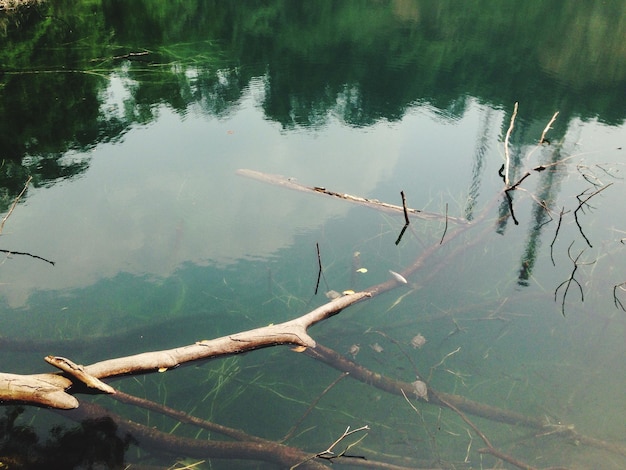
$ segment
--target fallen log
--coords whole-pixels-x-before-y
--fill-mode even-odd
[[[369,292],[360,292],[340,297],[325,304],[298,318],[275,325],[271,325],[233,334],[210,340],[201,340],[193,344],[168,350],[154,351],[102,361],[88,366],[79,365],[66,358],[48,355],[45,360],[66,371],[61,375],[52,373],[32,375],[21,375],[0,373],[0,402],[23,402],[62,409],[78,408],[78,400],[66,391],[73,385],[86,384],[89,388],[98,389],[107,393],[116,393],[113,389],[98,380],[122,375],[164,371],[175,368],[184,363],[235,354],[276,345],[289,344],[303,349],[315,347],[317,342],[307,334],[307,329],[313,325],[338,313],[345,308],[370,296]]]
[[[260,181],[294,190],[315,194],[320,194],[337,198],[353,203],[390,213],[397,214],[428,220],[443,220],[460,224],[470,224],[467,219],[420,210],[396,205],[345,193],[336,192],[320,186],[308,186],[298,183],[294,179],[272,174],[265,173],[254,170],[246,169],[238,169],[236,174]]]

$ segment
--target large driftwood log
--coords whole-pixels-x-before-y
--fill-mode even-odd
[[[135,355],[111,359],[85,366],[79,365],[66,358],[51,356],[45,357],[48,362],[64,371],[64,375],[54,374],[21,375],[0,373],[0,402],[24,402],[63,409],[69,409],[78,407],[78,400],[66,391],[77,382],[110,394],[115,391],[98,379],[128,374],[163,371],[177,367],[183,363],[239,353],[274,345],[289,344],[302,348],[311,348],[316,346],[315,340],[308,335],[307,329],[313,325],[338,313],[345,308],[369,296],[369,292],[360,292],[354,294],[346,295],[329,302],[298,318],[282,323],[263,327],[210,340],[202,340],[193,344],[168,350],[147,352]]]

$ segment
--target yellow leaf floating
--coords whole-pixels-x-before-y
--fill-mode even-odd
[[[366,273],[369,271],[365,268],[360,268],[356,270],[356,272],[361,273]]]
[[[304,346],[296,346],[290,349],[293,351],[299,353],[305,351],[307,348]]]
[[[341,293],[344,295],[350,295],[355,293],[355,291],[351,290],[345,290]]]
[[[162,373],[168,370],[168,368],[166,367],[160,367],[158,370],[159,373]]]

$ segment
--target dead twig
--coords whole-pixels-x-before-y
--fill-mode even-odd
[[[617,295],[617,289],[619,289],[622,291],[626,290],[625,285],[626,287],[626,282],[621,282],[623,283],[618,284],[613,287],[613,293],[614,303],[616,307],[616,308],[620,308],[624,311],[626,312],[626,307],[625,309],[624,305],[619,299]]]
[[[405,220],[405,224],[408,226],[410,223],[410,222],[407,211],[406,198],[404,192],[405,191],[401,191],[401,195],[402,201],[403,211]]]
[[[407,210],[406,199],[404,192],[405,191],[401,191],[400,194],[401,194],[403,211],[405,220],[405,224],[402,229],[398,237],[395,242],[395,246],[399,244],[404,234],[410,223],[410,222]]]
[[[570,211],[565,212],[563,207],[560,212],[557,227],[555,232],[554,237],[550,245],[550,256],[553,266],[556,266],[554,259],[553,253],[554,245],[557,239],[559,231],[561,226],[563,215]]]
[[[505,155],[504,172],[504,179],[505,187],[509,188],[510,181],[509,177],[510,165],[509,140],[514,127],[515,120],[518,110],[518,102],[515,102],[513,113],[511,117],[510,124],[505,137],[504,148]]]
[[[4,218],[2,220],[0,224],[0,235],[2,234],[3,228],[7,220],[11,215],[19,201],[27,189],[29,184],[32,179],[32,176],[29,176],[22,190],[15,199],[12,204]]]
[[[290,467],[290,470],[292,470],[307,462],[316,458],[319,458],[331,461],[341,457],[347,457],[365,459],[365,457],[355,456],[347,456],[346,453],[351,447],[353,447],[362,441],[367,435],[367,433],[359,438],[356,442],[349,444],[344,450],[337,454],[333,450],[339,443],[347,437],[358,432],[365,431],[370,429],[368,425],[363,426],[354,430],[350,430],[350,426],[348,426],[341,436],[332,443],[327,449],[312,456]]]
[[[443,233],[440,241],[440,245],[443,243],[445,236],[447,232],[448,226],[448,203],[446,203],[445,208],[445,225]]]
[[[54,266],[55,262],[34,254],[28,252],[24,252],[16,251],[12,250],[0,249],[0,252],[5,253],[6,253],[9,258],[12,255],[16,255],[27,256],[44,261]]]
[[[543,131],[539,140],[539,144],[547,143],[551,143],[544,138],[547,133],[551,128],[551,126],[555,121],[559,113],[559,111],[555,112],[551,119],[546,126]]]
[[[579,201],[578,207],[574,211],[575,221],[577,225],[582,236],[590,248],[592,245],[587,237],[583,231],[583,230],[578,219],[578,212],[583,209],[583,208],[588,202],[591,198],[603,191],[614,183],[608,183],[608,184],[595,191],[583,199],[581,197],[588,191],[586,190],[576,196]]]
[[[320,279],[323,278],[326,288],[327,291],[330,290],[327,282],[324,276],[323,271],[320,252],[319,243],[316,243],[316,247],[318,264],[318,273],[314,296],[315,295],[317,295],[319,287]]]
[[[568,255],[570,259],[574,264],[574,266],[569,278],[561,283],[555,290],[554,296],[556,302],[559,289],[565,285],[565,290],[563,294],[562,302],[561,306],[562,311],[562,315],[565,316],[565,303],[567,294],[572,283],[573,282],[578,286],[581,294],[581,301],[584,302],[584,293],[581,285],[578,280],[574,277],[579,265],[582,264],[591,264],[595,263],[595,261],[587,263],[579,263],[578,261],[585,250],[583,250],[575,257],[577,258],[572,258],[571,253],[571,249],[574,243],[573,241],[568,248]]]

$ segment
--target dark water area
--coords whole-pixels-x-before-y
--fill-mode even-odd
[[[404,468],[534,468],[619,469],[626,467],[626,345],[626,225],[624,176],[626,129],[626,5],[622,2],[541,1],[461,3],[448,1],[170,2],[35,1],[18,8],[0,1],[0,462],[12,468],[329,468],[334,463],[353,469],[373,461]],[[307,329],[318,346],[299,353],[286,344],[103,380],[116,390],[152,402],[151,410],[91,391],[77,382],[67,391],[78,399],[77,411],[57,411],[10,400],[11,375],[55,373],[44,356],[60,356],[86,366],[109,359],[175,348],[295,319],[330,301],[325,294],[367,291],[414,266],[403,282]],[[413,218],[400,239],[405,217],[318,193],[323,190],[402,206],[401,190],[408,206],[435,215]],[[189,416],[248,433],[236,437],[210,426],[187,423]],[[242,169],[282,176],[283,185],[246,177]],[[314,354],[328,347],[343,357],[332,367]],[[283,187],[296,184],[318,189],[307,193]],[[260,437],[262,452],[250,454],[249,445]],[[358,376],[364,370],[380,375],[382,382]],[[323,454],[345,431],[368,427],[345,437]]]

